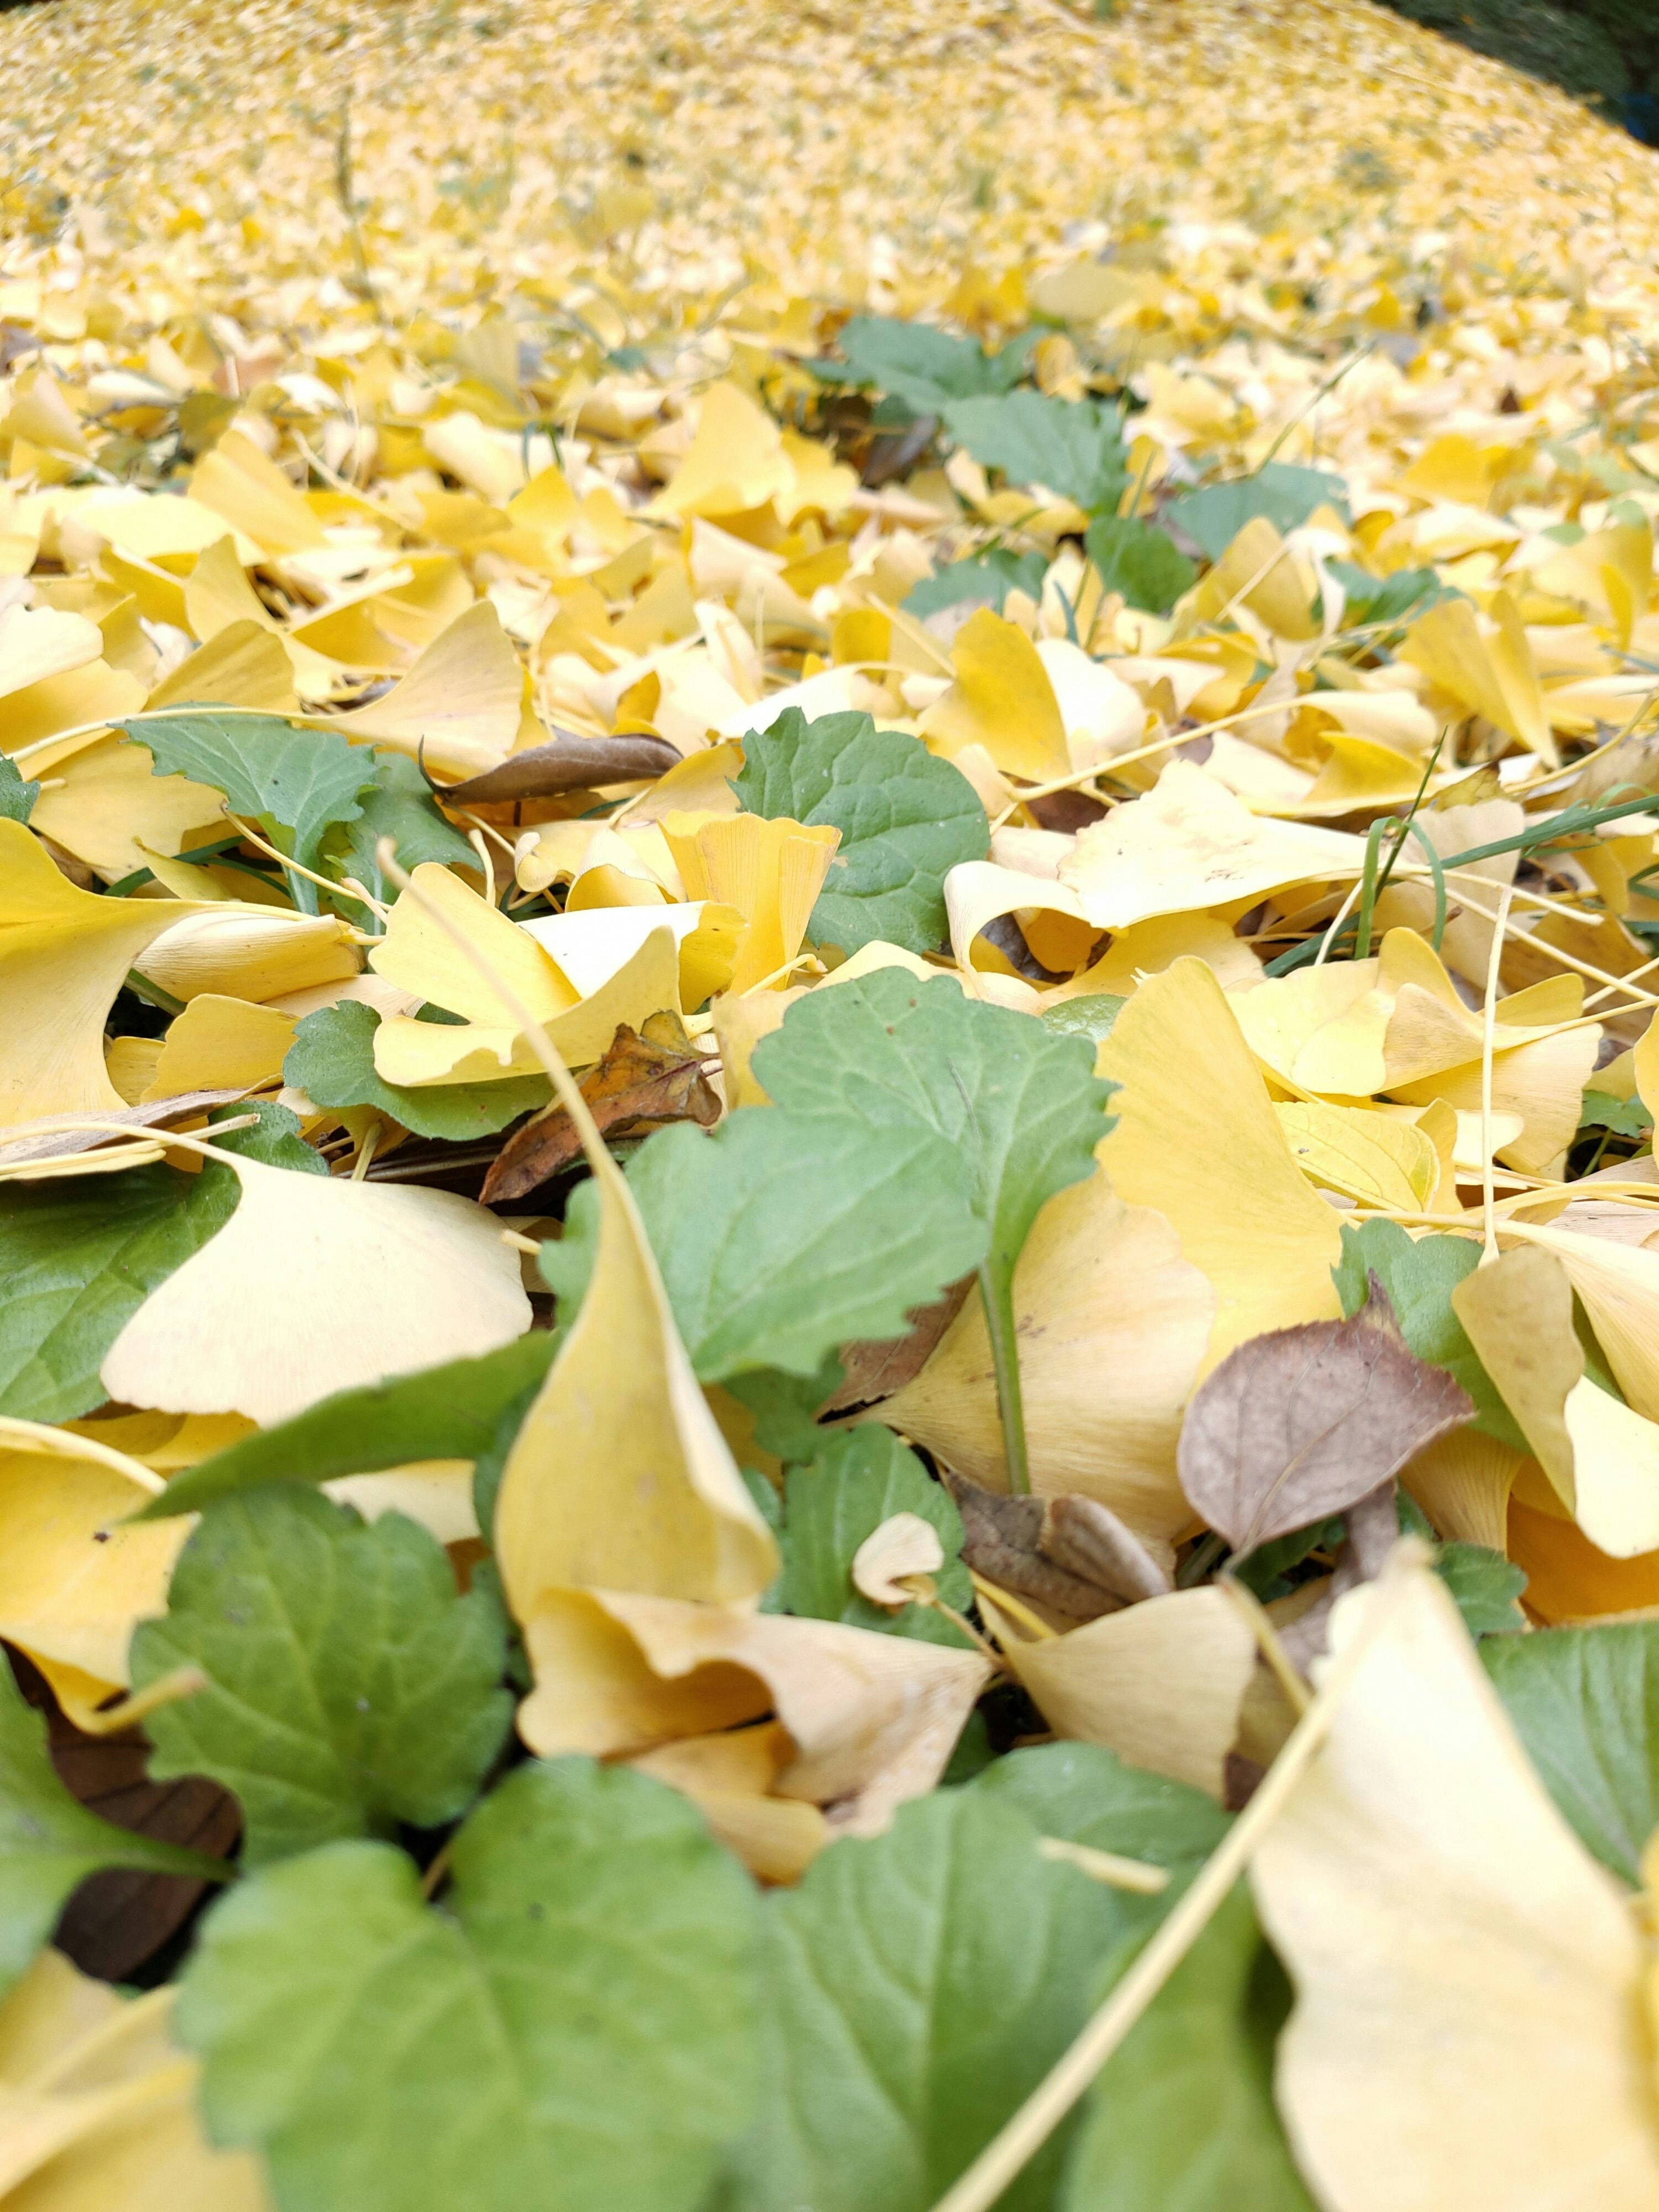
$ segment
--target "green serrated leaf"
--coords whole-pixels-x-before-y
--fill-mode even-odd
[[[1023,487],[1042,486],[1093,515],[1114,510],[1129,482],[1121,414],[1115,406],[1022,390],[1001,395],[969,398],[947,404],[943,412],[951,434],[982,465],[1000,470],[1011,483]]]
[[[355,822],[363,811],[356,794],[375,778],[372,755],[332,732],[300,728],[282,717],[218,714],[205,708],[123,727],[152,752],[156,775],[184,775],[189,781],[223,791],[232,811],[258,820],[277,848],[313,872],[319,868],[325,833],[337,823]],[[303,911],[317,911],[316,889],[301,877],[289,876],[293,895]]]
[[[279,2203],[313,2212],[692,2212],[702,2202],[720,2149],[750,2116],[755,2077],[754,1892],[684,1797],[641,1775],[569,1759],[520,1766],[471,1816],[455,1839],[443,1908],[423,1903],[413,1862],[383,1843],[337,1844],[257,1875],[209,1917],[185,1980],[178,2031],[204,2058],[203,2102],[216,2141],[262,2149]]]
[[[811,364],[824,380],[866,385],[903,402],[918,414],[939,413],[951,400],[1008,390],[1027,373],[1027,354],[1037,333],[1021,334],[995,355],[988,355],[975,341],[951,335],[930,326],[890,318],[856,317],[846,323],[837,337],[846,366],[825,362]]]
[[[1232,1820],[1205,1792],[1128,1765],[1103,1747],[1058,1741],[1017,1751],[1000,1760],[975,1786],[977,1790],[1017,1804],[1042,1833],[1189,1875],[1222,1842]]]
[[[796,1113],[775,1107],[738,1109],[710,1135],[687,1123],[657,1131],[636,1152],[626,1170],[682,1335],[701,1381],[731,1382],[744,1395],[744,1380],[765,1370],[821,1381],[840,1344],[903,1335],[910,1310],[936,1297],[982,1255],[986,1233],[972,1211],[953,1150],[922,1129],[876,1131],[854,1115]],[[584,1295],[595,1249],[597,1209],[591,1181],[572,1193],[562,1238],[544,1245],[540,1267],[567,1322]],[[787,1412],[774,1386],[763,1401],[793,1424],[811,1412],[800,1393],[786,1393]]]
[[[755,1075],[781,1109],[816,1109],[861,1118],[872,1131],[933,1130],[956,1149],[966,1188],[990,1235],[981,1276],[1013,1488],[1025,1488],[1012,1299],[1014,1267],[1036,1216],[1050,1196],[1094,1172],[1094,1148],[1112,1126],[1104,1109],[1113,1086],[1094,1077],[1094,1048],[1086,1037],[1059,1034],[1026,1015],[968,999],[951,977],[921,982],[904,971],[887,969],[801,1000],[754,1052]]]
[[[1619,1135],[1638,1139],[1649,1133],[1652,1125],[1652,1117],[1639,1097],[1623,1098],[1589,1088],[1583,1092],[1579,1128],[1603,1128]]]
[[[815,1422],[816,1411],[834,1394],[844,1378],[841,1360],[832,1352],[815,1375],[805,1376],[784,1373],[775,1369],[760,1369],[730,1377],[725,1387],[744,1405],[754,1417],[756,1441],[760,1449],[789,1463],[805,1463],[816,1457],[826,1433]]]
[[[503,1411],[514,1400],[540,1385],[558,1341],[547,1331],[533,1330],[491,1352],[334,1394],[285,1422],[251,1435],[179,1474],[137,1518],[152,1519],[200,1510],[217,1501],[278,1481],[312,1484],[432,1457],[479,1458],[490,1447]]]
[[[224,1863],[116,1826],[86,1809],[60,1780],[49,1754],[46,1717],[29,1706],[0,1656],[0,1993],[15,1983],[48,1937],[70,1894],[84,1878],[104,1869],[117,1867],[148,1873],[222,1881],[230,1871]]]
[[[745,811],[770,818],[783,817],[840,830],[841,842],[809,924],[809,937],[851,954],[878,938],[919,952],[937,949],[947,931],[942,886],[948,870],[962,861],[983,858],[989,848],[984,805],[959,771],[901,731],[877,731],[869,714],[845,712],[808,721],[797,708],[781,714],[766,732],[744,738],[744,764],[733,786]]]
[[[1550,1629],[1523,1636],[1491,1638],[1478,1645],[1479,1654],[1538,1772],[1561,1813],[1590,1852],[1632,1887],[1642,1887],[1642,1854],[1659,1822],[1659,1623],[1614,1623],[1587,1629]]]
[[[1193,562],[1176,547],[1167,532],[1139,519],[1111,515],[1098,516],[1090,526],[1085,543],[1088,556],[1100,575],[1104,591],[1121,593],[1128,605],[1162,616],[1169,614],[1178,599],[1193,586],[1198,573]]]
[[[971,1208],[953,1148],[918,1126],[875,1130],[860,1115],[761,1107],[732,1112],[711,1135],[684,1122],[654,1133],[635,1156],[627,1170],[677,1321],[699,1378],[709,1382],[763,1367],[813,1376],[841,1343],[903,1335],[911,1308],[930,1302],[979,1261],[986,1232]]]
[[[1018,589],[1035,600],[1040,599],[1048,564],[1041,553],[1018,554],[1006,548],[998,547],[952,562],[913,586],[900,603],[903,610],[920,619],[967,600],[988,601],[1000,613],[1009,591]]]
[[[1526,1629],[1528,1624],[1518,1602],[1528,1585],[1528,1575],[1498,1551],[1470,1543],[1451,1541],[1438,1547],[1435,1569],[1449,1590],[1472,1638],[1515,1634]]]
[[[1238,1886],[1104,2069],[1090,2095],[1059,2197],[1059,2212],[1314,2212],[1313,2202],[1297,2172],[1274,2106],[1272,2082],[1275,2040],[1291,2005],[1289,1982],[1261,1934],[1247,1887]]]
[[[206,1134],[222,1149],[287,1171],[326,1176],[329,1171],[326,1161],[301,1139],[299,1116],[271,1098],[249,1099],[212,1109]],[[256,1117],[253,1125],[220,1132],[217,1125],[222,1121],[242,1121],[251,1115]]]
[[[284,1081],[302,1090],[318,1106],[337,1108],[368,1106],[385,1114],[416,1135],[459,1142],[495,1134],[526,1114],[545,1107],[551,1095],[548,1080],[541,1076],[516,1078],[496,1083],[407,1088],[388,1085],[378,1076],[374,1061],[374,1039],[381,1018],[375,1009],[358,1002],[343,1001],[303,1018],[283,1065]]]
[[[1342,1228],[1342,1257],[1332,1272],[1346,1317],[1351,1317],[1368,1302],[1368,1274],[1375,1272],[1390,1301],[1409,1351],[1418,1358],[1446,1369],[1467,1392],[1477,1408],[1472,1426],[1524,1453],[1529,1448],[1452,1309],[1451,1291],[1480,1263],[1480,1244],[1468,1237],[1433,1234],[1415,1241],[1397,1223],[1372,1219],[1357,1228],[1346,1223]]]
[[[1040,1017],[1046,1027],[1055,1036],[1079,1036],[1096,1046],[1109,1036],[1127,1000],[1111,994],[1091,994],[1064,1000],[1046,1009]]]
[[[465,836],[441,814],[416,763],[405,754],[382,746],[360,755],[366,763],[372,762],[373,781],[358,792],[358,813],[337,823],[322,842],[322,870],[338,879],[352,876],[374,897],[390,899],[397,891],[382,873],[377,854],[378,841],[389,836],[396,846],[398,862],[407,871],[426,861],[477,870],[478,855]],[[349,904],[347,910],[356,915],[361,911]]]
[[[1267,518],[1281,534],[1304,523],[1321,505],[1329,505],[1347,519],[1346,486],[1341,477],[1316,469],[1273,460],[1246,477],[1208,486],[1182,495],[1170,504],[1167,515],[1213,561],[1218,561],[1244,524],[1259,516]]]
[[[939,1597],[960,1613],[973,1602],[972,1582],[960,1559],[963,1534],[960,1515],[948,1494],[892,1431],[871,1422],[823,1439],[811,1466],[793,1468],[788,1475],[783,1535],[783,1605],[792,1613],[959,1646],[971,1642],[952,1623],[931,1607],[912,1602],[896,1613],[865,1598],[853,1584],[851,1569],[858,1548],[884,1521],[900,1512],[916,1515],[937,1529],[945,1557],[933,1578]]]
[[[41,787],[39,781],[26,780],[13,761],[0,754],[0,818],[27,823]]]
[[[428,1827],[458,1817],[471,1802],[510,1725],[512,1698],[500,1686],[506,1648],[499,1613],[458,1591],[444,1548],[419,1524],[391,1512],[373,1524],[307,1488],[288,1483],[215,1505],[191,1535],[174,1566],[165,1619],[140,1623],[131,1643],[132,1680],[137,1688],[183,1666],[200,1666],[210,1686],[152,1715],[153,1778],[207,1774],[238,1796],[245,1814],[244,1864],[251,1868],[343,1838],[394,1832],[398,1820]]]
[[[1413,568],[1397,571],[1381,580],[1352,562],[1334,560],[1325,562],[1326,571],[1344,588],[1344,628],[1403,621],[1445,599],[1462,596],[1443,583],[1433,568]]]
[[[1038,1832],[1019,1810],[975,1785],[904,1805],[884,1837],[841,1842],[814,1862],[798,1889],[769,1899],[763,2044],[766,2066],[758,2122],[733,2154],[720,2211],[927,2212],[1048,2070],[1080,2027],[1121,1923],[1122,1895],[1038,1854]],[[1000,2212],[1037,2212],[1049,2204],[1066,2135],[1060,2130],[999,2201]]]

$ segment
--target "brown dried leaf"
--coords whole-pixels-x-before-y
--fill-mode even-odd
[[[1258,1336],[1238,1346],[1201,1386],[1188,1407],[1177,1452],[1180,1480],[1190,1504],[1240,1553],[1356,1504],[1389,1480],[1419,1450],[1472,1418],[1473,1402],[1446,1371],[1414,1358],[1406,1348],[1375,1277],[1369,1305],[1350,1321],[1310,1323]]]
[[[665,739],[641,733],[594,738],[562,731],[556,742],[520,751],[496,767],[450,787],[434,787],[445,802],[464,805],[487,804],[555,796],[572,790],[655,779],[679,763],[682,754]]]
[[[911,1329],[905,1336],[891,1340],[857,1341],[841,1346],[838,1355],[843,1371],[843,1381],[819,1410],[819,1418],[825,1419],[870,1407],[896,1394],[918,1376],[965,1302],[977,1279],[971,1273],[962,1278],[933,1303],[910,1310]]]
[[[1094,1500],[1078,1495],[1050,1500],[988,1492],[949,1469],[944,1478],[962,1516],[964,1530],[963,1561],[988,1581],[1069,1621],[1087,1622],[1143,1598],[1165,1594],[1170,1585],[1162,1569],[1116,1516]]]
[[[602,1133],[638,1121],[663,1122],[686,1119],[708,1127],[720,1116],[720,1101],[703,1073],[702,1061],[676,1014],[669,1011],[647,1018],[640,1033],[621,1024],[602,1059],[581,1078],[580,1089]],[[580,1155],[580,1141],[567,1113],[556,1106],[514,1133],[492,1164],[482,1190],[483,1203],[517,1199],[543,1185]]]

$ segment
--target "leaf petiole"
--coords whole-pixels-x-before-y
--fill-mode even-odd
[[[1012,1268],[1000,1269],[993,1255],[978,1269],[978,1278],[991,1348],[1010,1492],[1017,1497],[1031,1494],[1012,1292]]]

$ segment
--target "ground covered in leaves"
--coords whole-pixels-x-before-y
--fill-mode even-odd
[[[1648,1897],[1659,1791],[1659,393],[1654,158],[1556,96],[1364,5],[890,6],[57,5],[0,27],[0,2185],[19,2206],[391,2212],[625,2203],[641,2211],[1477,2212],[1659,2207]]]

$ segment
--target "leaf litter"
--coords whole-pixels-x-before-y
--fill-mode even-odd
[[[963,8],[442,6],[221,10],[62,1],[6,16],[0,221],[0,2191],[24,2202],[410,2212],[465,2202],[962,2212],[1659,2207],[1650,2048],[1659,1734],[1659,1228],[1654,1170],[1659,777],[1652,156],[1554,94],[1360,5]]]

